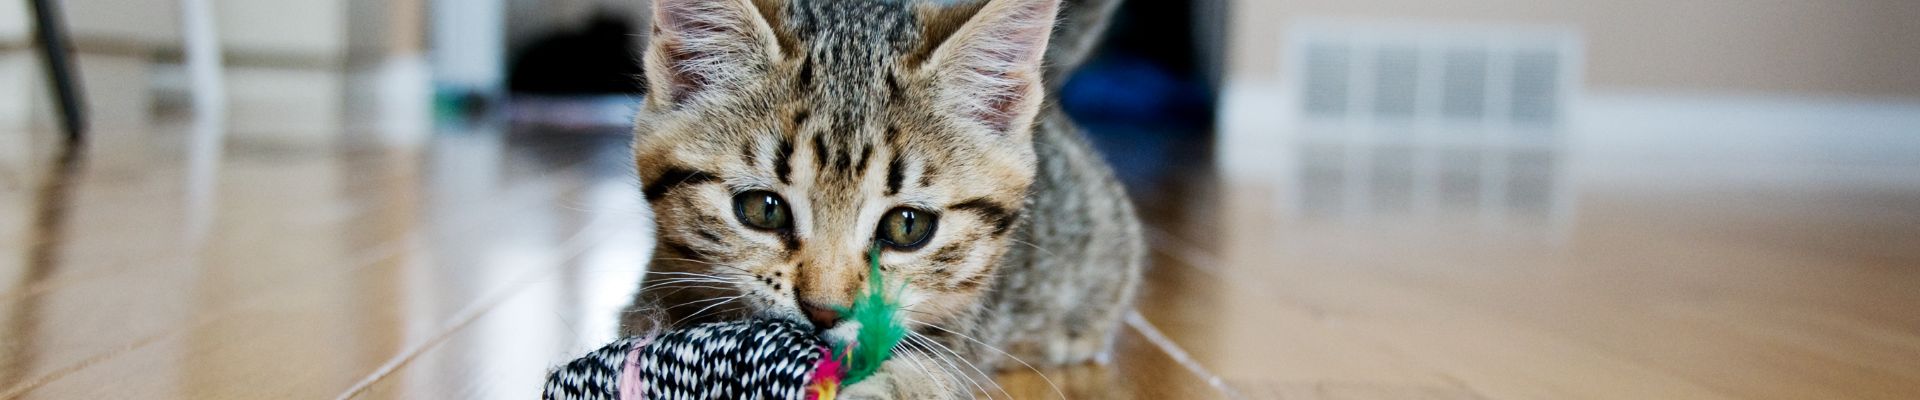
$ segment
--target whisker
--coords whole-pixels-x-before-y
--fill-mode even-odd
[[[667,307],[663,309],[670,312],[665,312],[669,317],[673,316],[670,310],[683,307],[696,306],[705,306],[695,312],[689,314],[685,317],[674,318],[670,325],[681,325],[686,321],[695,319],[694,317],[716,306],[722,305],[745,296],[740,294],[739,296],[719,297],[695,300]]]
[[[641,289],[644,290],[657,286],[662,286],[670,284],[689,283],[708,283],[726,285],[733,285],[744,281],[735,279],[696,277],[688,277],[686,278],[670,278],[654,280],[643,280],[648,285]]]
[[[734,281],[729,280],[706,278],[672,278],[668,279],[654,280],[648,283],[651,285],[685,283],[734,283]]]
[[[655,295],[659,298],[668,298],[678,294],[679,293],[691,289],[701,288],[702,287],[688,286],[682,286],[663,294]],[[725,291],[734,290],[733,288],[722,288],[717,291]],[[712,288],[707,290],[713,290]]]
[[[704,312],[717,306],[727,304],[732,301],[746,296],[744,295],[739,295],[723,298],[715,298],[721,300],[705,307],[691,314],[683,320],[697,320]]]
[[[1017,238],[1008,238],[1012,241],[1017,243],[1022,244],[1045,253],[1049,258],[1058,258],[1057,254],[1056,254],[1049,250],[1036,245],[1030,242],[1025,241]]]
[[[720,279],[738,277],[747,277],[752,275],[740,274],[728,271],[718,271],[727,275],[706,274],[693,272],[669,271],[646,271],[647,274],[656,274],[670,276],[703,277]]]
[[[925,376],[938,384],[943,392],[949,393],[954,389],[948,386],[948,380],[945,378],[932,372],[923,361],[916,357],[900,357],[909,362]],[[931,358],[932,356],[911,347],[904,346],[900,349],[913,353],[917,353],[925,357]]]
[[[734,287],[739,285],[739,281],[701,279],[685,279],[687,280],[667,281],[660,281],[648,282],[641,290],[646,290],[658,287],[691,284],[707,284]]]
[[[920,334],[914,332],[908,331],[910,338],[918,338],[923,346],[931,345],[935,346],[953,356],[952,360],[965,365],[977,373],[980,378],[985,379],[997,389],[1011,399],[1013,396],[997,383],[993,380],[992,376],[988,374],[971,361],[966,359],[950,348]],[[982,392],[992,398],[991,392],[987,392],[982,386],[981,388]],[[968,379],[973,379],[970,375]]]
[[[925,356],[931,361],[934,368],[939,370],[941,375],[952,377],[959,376],[958,372],[949,366],[940,364],[945,361],[941,359],[940,354],[935,353],[918,346],[917,343],[909,339],[898,343],[901,348],[906,349]],[[950,378],[938,378],[944,380]]]
[[[738,311],[745,308],[744,306],[736,306],[715,310],[711,311],[715,315],[719,315],[728,313]],[[688,320],[697,320],[704,315],[698,314],[687,317]],[[719,303],[722,304],[728,304],[726,303]]]
[[[910,331],[907,340],[901,343],[911,347],[916,345],[924,355],[925,353],[936,362],[937,367],[944,363],[943,371],[947,372],[949,377],[957,377],[964,380],[976,389],[977,393],[987,395],[989,399],[993,398],[991,392],[986,390],[984,386],[979,384],[979,382],[970,375],[959,369],[958,365],[951,361],[943,354],[933,351],[931,347],[921,343],[915,340],[923,341],[926,340],[916,337]]]
[[[676,308],[703,304],[709,302],[721,301],[722,302],[744,296],[741,296],[717,297],[694,300],[666,307],[664,310],[671,310]]]
[[[673,291],[668,293],[668,295],[674,294],[687,289],[701,289],[717,291],[725,291],[732,290],[735,288],[728,286],[703,285],[695,284],[676,284],[669,286],[678,288]]]
[[[1014,396],[998,383],[995,375],[989,374],[972,361],[963,357],[954,350],[924,335],[920,335],[924,343],[931,344],[940,348],[954,355],[954,360],[967,364],[968,367],[979,373],[981,378],[985,379],[1003,394],[1005,394],[1011,400]]]
[[[738,267],[710,261],[683,258],[669,257],[655,257],[654,260],[679,261],[697,263],[710,266],[714,266],[732,269],[746,273],[751,274],[752,272]],[[708,257],[710,255],[703,253],[696,255],[704,257]],[[695,252],[699,252],[697,249]]]
[[[658,282],[689,281],[701,281],[699,280],[718,282],[730,282],[734,281],[730,279],[711,277],[672,277],[671,276],[653,280],[651,281]]]
[[[712,265],[717,264],[716,262],[694,259],[670,257],[654,257],[654,260],[663,261],[672,261],[689,262],[707,265]]]
[[[666,280],[652,282],[638,290],[644,291],[666,286],[676,286],[694,284],[730,285],[737,282],[719,280],[688,278],[680,278],[676,279]]]
[[[911,319],[907,317],[907,321],[919,324],[952,334],[999,353],[1021,364],[1041,377],[1060,398],[1065,399],[1064,392],[1044,373],[1027,362],[1012,354],[1001,349],[983,342],[968,335],[941,327],[937,325]]]

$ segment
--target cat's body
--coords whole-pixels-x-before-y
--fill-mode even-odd
[[[823,330],[839,323],[829,309],[846,306],[867,278],[867,252],[878,246],[884,276],[908,283],[900,296],[917,339],[910,339],[875,378],[846,389],[853,397],[959,398],[977,389],[967,376],[1007,366],[1007,355],[1035,365],[1085,362],[1106,350],[1131,300],[1143,264],[1139,225],[1124,191],[1072,123],[1042,93],[1084,56],[1113,0],[1069,2],[1062,29],[1051,30],[1059,0],[1001,0],[945,5],[895,0],[659,0],[648,59],[649,99],[637,120],[636,164],[658,224],[658,247],[625,326],[629,332],[651,328],[651,321],[677,323],[736,318],[782,318],[810,322]],[[1054,70],[1041,71],[1042,53]]]
[[[974,336],[1005,334],[1002,348],[1027,361],[1055,364],[1076,362],[1105,351],[1111,334],[1129,307],[1143,264],[1144,250],[1138,221],[1129,199],[1099,154],[1092,149],[1069,119],[1051,106],[1036,127],[1034,150],[1039,154],[1036,183],[1029,194],[1026,211],[1028,217],[1013,238],[1017,242],[1002,259],[996,290],[988,295],[986,314]],[[980,354],[989,358],[998,354],[988,349]]]

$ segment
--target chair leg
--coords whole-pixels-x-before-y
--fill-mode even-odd
[[[69,143],[77,143],[81,141],[86,130],[86,122],[84,106],[76,64],[70,55],[68,39],[63,18],[60,14],[56,0],[32,0],[36,24],[36,32],[61,110],[62,122]]]

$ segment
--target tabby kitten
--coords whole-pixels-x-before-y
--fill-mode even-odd
[[[1063,14],[1058,0],[997,0],[935,3],[898,0],[655,0],[653,31],[645,60],[650,92],[636,122],[635,163],[657,225],[657,247],[625,324],[629,333],[651,328],[651,320],[678,324],[738,318],[781,318],[808,322],[819,329],[847,329],[833,309],[847,306],[869,278],[869,251],[877,246],[883,277],[906,285],[898,294],[913,334],[876,377],[845,389],[851,397],[963,398],[984,384],[976,382],[1011,357],[1037,365],[1084,362],[1104,353],[1128,306],[1141,270],[1143,249],[1133,208],[1108,168],[1043,91],[1084,55],[1113,0],[1071,1]],[[1047,47],[1051,36],[1073,48]],[[1054,30],[1056,17],[1076,23]]]

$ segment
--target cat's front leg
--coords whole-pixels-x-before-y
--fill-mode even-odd
[[[881,366],[875,374],[855,384],[843,387],[837,398],[851,400],[907,399],[916,400],[944,400],[972,398],[973,382],[984,378],[976,377],[969,378],[954,374],[942,361],[929,358],[917,352],[903,352],[897,354]]]

